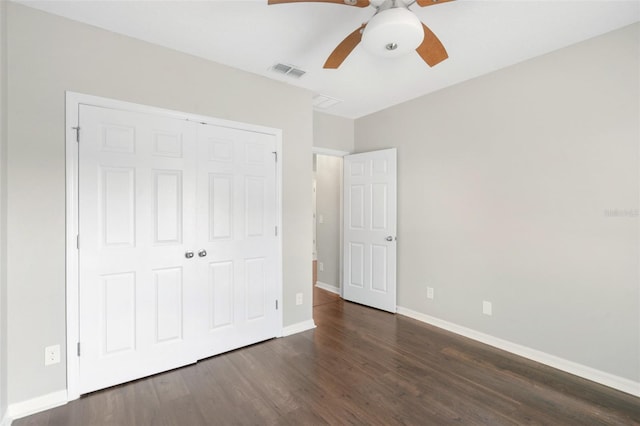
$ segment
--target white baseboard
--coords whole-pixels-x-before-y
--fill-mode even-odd
[[[312,329],[317,328],[313,320],[308,320],[288,326],[287,326],[282,329],[282,337],[285,337]]]
[[[317,287],[324,290],[340,295],[340,288],[336,286],[325,283],[318,281],[316,281],[316,287]]]
[[[7,417],[12,420],[20,418],[39,412],[66,404],[68,402],[67,397],[67,390],[62,390],[24,401],[8,405]]]
[[[403,307],[398,306],[397,313],[437,327],[472,339],[523,357],[592,381],[621,391],[632,395],[640,397],[640,382],[636,382],[580,364],[543,352],[489,335]]]

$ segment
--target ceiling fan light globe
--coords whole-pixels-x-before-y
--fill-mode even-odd
[[[362,39],[361,43],[364,48],[374,54],[384,57],[395,57],[403,55],[415,50],[422,43],[424,36],[424,32],[422,24],[415,14],[406,8],[392,8],[380,12],[371,19],[367,24],[362,35]],[[394,49],[389,49],[390,44],[396,46]]]

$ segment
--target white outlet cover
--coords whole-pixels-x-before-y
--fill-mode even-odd
[[[430,299],[434,299],[434,289],[431,287],[427,287],[427,298]]]
[[[318,265],[319,271],[322,272],[324,271],[324,266],[323,262],[319,262]]]
[[[45,366],[50,365],[56,364],[60,363],[60,345],[53,345],[45,348]]]
[[[296,305],[302,305],[303,301],[303,294],[301,293],[297,293],[296,296]]]
[[[483,314],[491,316],[492,314],[492,303],[488,301],[483,301]]]

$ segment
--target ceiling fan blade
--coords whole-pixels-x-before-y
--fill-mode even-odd
[[[362,32],[366,24],[363,25],[350,34],[335,48],[326,61],[323,68],[328,69],[337,69],[360,42],[362,38]]]
[[[425,62],[431,67],[432,67],[448,58],[446,50],[441,42],[438,38],[426,25],[422,24],[424,31],[424,38],[422,44],[415,50]]]
[[[269,5],[290,3],[313,2],[320,2],[340,4],[351,6],[362,7],[366,7],[370,5],[370,0],[268,0]]]
[[[423,7],[436,5],[442,3],[453,1],[455,0],[417,0],[416,2],[419,6]]]

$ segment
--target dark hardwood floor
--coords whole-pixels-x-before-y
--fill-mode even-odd
[[[640,399],[518,357],[399,315],[393,315],[343,301],[331,294],[323,294],[313,310],[317,329],[284,338],[272,340],[201,361],[193,365],[91,394],[64,406],[15,421],[14,426],[51,425],[180,425],[334,425],[357,424],[390,425],[398,424],[427,425],[465,424],[470,425],[640,425]]]
[[[340,298],[338,295],[321,289],[313,285],[313,306],[314,308],[320,305],[324,305],[324,304],[337,302]]]

